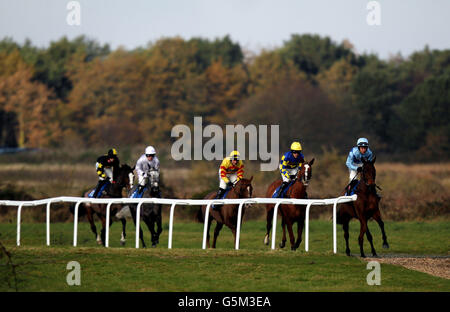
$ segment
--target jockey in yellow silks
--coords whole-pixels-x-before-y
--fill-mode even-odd
[[[242,161],[240,158],[240,153],[237,151],[232,151],[229,156],[224,159],[221,164],[219,170],[220,185],[216,197],[220,199],[224,194],[227,188],[227,186],[231,188],[241,179],[243,178],[244,172],[244,166]]]

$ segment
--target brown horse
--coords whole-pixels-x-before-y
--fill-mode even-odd
[[[282,241],[279,245],[281,249],[285,247],[286,239],[286,225],[288,230],[290,239],[291,250],[295,250],[300,246],[304,224],[306,206],[302,205],[280,205],[279,208],[282,218],[282,222],[283,234]],[[314,158],[309,162],[305,162],[297,173],[296,181],[291,185],[287,192],[287,198],[294,198],[298,199],[307,198],[306,190],[312,175],[312,166],[314,162]],[[272,223],[275,204],[266,204],[267,223],[266,228],[266,234],[263,242],[267,245],[269,244],[269,235],[272,227]],[[282,180],[280,179],[273,182],[268,188],[266,194],[266,198],[271,198],[277,188],[282,184]],[[295,239],[292,227],[295,222],[297,222],[297,242]]]
[[[379,201],[380,199],[376,192],[376,182],[375,184],[376,171],[374,165],[376,157],[371,161],[367,161],[363,160],[363,164],[361,174],[361,180],[356,189],[357,199],[355,202],[340,204],[337,213],[337,223],[343,225],[344,235],[346,243],[346,254],[350,257],[350,252],[348,240],[349,238],[349,223],[352,218],[357,218],[360,222],[360,234],[358,239],[360,248],[361,257],[365,257],[363,246],[364,235],[365,233],[371,246],[371,251],[373,256],[377,256],[376,252],[373,245],[372,237],[367,224],[369,219],[372,218],[379,224],[382,234],[383,244],[383,248],[389,248],[384,228],[384,224],[381,218],[379,207]]]
[[[213,210],[211,205],[210,209],[207,232],[207,247],[210,247],[209,239],[210,240],[209,230],[213,219],[216,220],[216,226],[214,232],[214,237],[212,245],[212,248],[216,248],[216,244],[217,238],[224,224],[230,228],[234,237],[234,241],[236,241],[237,218],[239,205],[236,204],[232,205],[228,204],[226,205],[222,205],[219,210]],[[250,198],[252,195],[253,188],[251,184],[253,177],[249,179],[244,178],[238,181],[232,189],[227,193],[226,197],[227,199]],[[204,222],[206,206],[201,206],[197,214],[197,220],[200,222]],[[211,192],[203,199],[214,199],[217,193],[215,192]],[[245,211],[245,204],[242,211],[242,218]]]
[[[85,211],[93,233],[94,233],[98,243],[105,245],[106,217],[106,210],[107,204],[97,204],[85,203],[84,205]],[[116,179],[115,183],[111,183],[106,189],[106,194],[100,195],[100,198],[123,198],[122,191],[125,187],[129,190],[131,187],[134,179],[134,175],[133,173],[134,167],[132,168],[126,164],[124,164],[119,167],[118,173],[115,173]],[[98,235],[94,220],[94,213],[100,218],[102,225],[101,236]],[[121,242],[125,240],[125,232],[126,218],[121,219],[123,231],[122,232]],[[119,206],[120,205],[111,205],[111,215],[114,215]],[[90,190],[84,194],[84,197],[89,197]],[[113,221],[111,217],[109,227]]]

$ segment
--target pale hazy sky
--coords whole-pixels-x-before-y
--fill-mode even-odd
[[[366,7],[370,0],[165,0],[78,0],[81,6],[81,26],[69,26],[66,21],[69,12],[66,7],[70,0],[0,0],[0,40],[7,36],[22,44],[27,37],[36,45],[43,47],[63,36],[71,38],[84,34],[102,44],[108,43],[114,49],[121,45],[128,49],[143,46],[162,37],[180,36],[184,38],[201,37],[213,39],[228,34],[244,48],[256,52],[260,49],[280,46],[294,33],[310,33],[329,36],[335,41],[340,42],[344,39],[350,40],[358,53],[373,52],[384,58],[401,51],[403,57],[428,45],[433,49],[450,49],[450,0],[378,0],[381,7],[381,26],[369,26],[365,20],[369,12]]]

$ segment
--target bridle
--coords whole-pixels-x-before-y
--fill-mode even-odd
[[[308,177],[308,174],[310,171],[311,166],[307,163],[302,166],[304,169],[303,173],[301,175],[300,180],[304,186],[308,186],[311,178],[311,176]]]

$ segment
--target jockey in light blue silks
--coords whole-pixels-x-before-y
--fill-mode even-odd
[[[348,194],[353,187],[359,181],[355,179],[357,175],[362,169],[363,162],[362,164],[363,159],[367,161],[372,161],[374,156],[372,152],[369,148],[369,143],[367,138],[359,138],[357,141],[357,146],[352,148],[348,155],[347,159],[346,164],[349,170],[349,184],[347,190]]]

